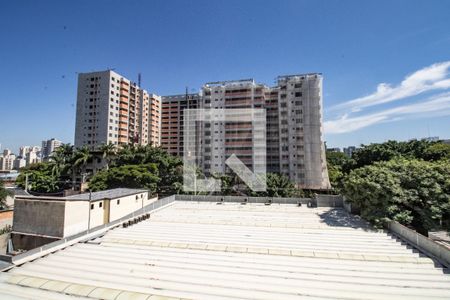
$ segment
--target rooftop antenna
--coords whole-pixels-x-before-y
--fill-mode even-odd
[[[138,86],[141,87],[141,74],[139,71],[138,76]]]

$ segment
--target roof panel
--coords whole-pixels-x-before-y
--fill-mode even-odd
[[[299,207],[287,204],[251,204],[225,203],[221,205],[210,202],[176,202],[171,205],[152,214],[150,219],[126,228],[119,228],[109,231],[98,244],[80,243],[3,273],[0,279],[9,283],[0,283],[4,290],[20,296],[16,286],[23,286],[60,295],[66,294],[83,296],[91,298],[128,299],[135,297],[146,299],[171,298],[182,299],[328,299],[332,298],[353,299],[441,299],[450,298],[450,277],[430,259],[400,243],[385,232],[373,230],[364,222],[340,209]]]

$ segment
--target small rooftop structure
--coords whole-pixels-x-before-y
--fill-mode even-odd
[[[203,197],[201,201],[178,201],[173,197],[157,200],[149,218],[145,218],[140,222],[107,231],[103,236],[92,237],[81,242],[50,249],[43,255],[21,260],[20,265],[0,274],[0,296],[16,299],[27,298],[63,299],[72,297],[98,299],[261,299],[450,299],[450,278],[439,264],[384,232],[374,230],[364,221],[337,207],[320,207],[312,208],[285,200],[256,203],[252,199],[242,202],[227,202],[231,197],[219,202]]]
[[[11,234],[12,245],[15,250],[29,250],[51,242],[60,239],[109,223],[146,206],[158,198],[149,198],[148,190],[140,189],[117,188],[103,191],[73,195],[64,197],[21,195],[15,196],[14,209],[13,230]]]

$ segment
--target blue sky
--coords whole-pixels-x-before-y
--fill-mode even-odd
[[[41,140],[53,137],[72,143],[74,134],[77,73],[110,68],[135,81],[140,71],[144,88],[160,95],[183,93],[186,87],[197,90],[204,82],[229,79],[250,78],[271,85],[277,75],[320,71],[324,76],[325,138],[329,146],[346,146],[394,139],[405,140],[416,137],[435,136],[450,138],[450,97],[449,68],[445,63],[450,61],[450,1],[230,1],[6,1],[0,11],[0,82],[1,92],[0,144],[16,151],[20,145],[39,144]],[[407,77],[418,71],[417,75],[408,81]]]

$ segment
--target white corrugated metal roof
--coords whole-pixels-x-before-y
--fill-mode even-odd
[[[32,295],[36,298],[81,297],[104,299],[338,299],[450,299],[450,277],[430,259],[422,256],[385,233],[371,230],[365,223],[339,209],[299,207],[287,204],[249,204],[225,203],[221,205],[209,202],[176,202],[170,206],[153,213],[150,219],[127,228],[120,228],[109,231],[98,243],[80,243],[10,270],[0,275],[0,294],[13,298],[26,298]]]

